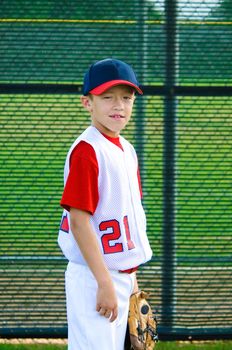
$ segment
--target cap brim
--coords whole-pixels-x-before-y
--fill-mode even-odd
[[[113,81],[109,81],[98,86],[90,91],[88,92],[94,95],[100,95],[112,87],[119,85],[126,85],[130,86],[135,89],[138,93],[142,95],[143,93],[143,91],[136,85],[128,81],[124,80],[111,80]]]

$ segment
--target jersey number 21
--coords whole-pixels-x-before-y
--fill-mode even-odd
[[[120,239],[121,235],[121,230],[120,225],[118,221],[114,219],[115,220],[104,221],[100,223],[99,227],[100,231],[103,231],[110,230],[111,232],[102,235],[101,240],[103,248],[104,254],[109,254],[118,253],[123,251],[123,244],[118,242],[116,242]],[[128,221],[128,217],[124,215],[123,221],[125,232],[126,233],[127,245],[128,251],[136,247],[131,239],[131,238]]]

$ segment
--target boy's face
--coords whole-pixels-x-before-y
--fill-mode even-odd
[[[85,108],[90,112],[92,119],[92,124],[101,132],[111,137],[117,137],[122,129],[126,126],[131,116],[134,102],[135,98],[135,94],[133,89],[126,85],[119,85],[109,89],[104,93],[100,95],[82,96],[82,103]]]

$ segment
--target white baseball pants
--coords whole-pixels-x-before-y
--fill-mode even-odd
[[[129,304],[129,298],[133,291],[135,278],[135,274],[121,273],[117,271],[111,271],[111,273],[118,299],[118,317],[112,324],[105,316],[100,316],[96,309],[96,301],[97,283],[89,267],[69,262],[67,268],[65,276],[66,290],[67,317],[68,321],[68,350],[123,350],[126,330]]]

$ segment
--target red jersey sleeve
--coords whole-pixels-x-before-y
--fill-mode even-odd
[[[69,173],[64,189],[62,197],[60,203],[62,207],[69,211],[71,207],[82,210],[90,212],[92,215],[95,211],[98,203],[99,198],[98,187],[98,164],[95,152],[92,146],[84,141],[82,141],[73,149],[70,159],[70,169]]]

